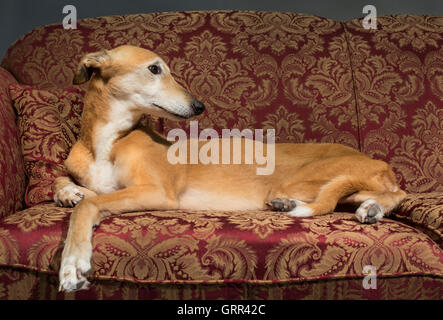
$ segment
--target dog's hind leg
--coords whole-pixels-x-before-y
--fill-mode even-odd
[[[371,186],[368,182],[354,176],[340,175],[329,181],[321,187],[314,201],[305,205],[297,206],[291,211],[288,214],[295,217],[306,217],[326,214],[332,212],[335,208],[339,200],[344,197],[361,190],[373,190],[374,186]]]
[[[377,175],[372,179],[365,179],[352,176],[342,175],[333,179],[321,187],[316,199],[311,203],[297,206],[287,214],[297,217],[305,217],[330,213],[334,210],[338,202],[349,203],[357,203],[361,205],[356,212],[356,216],[359,221],[363,223],[374,223],[378,221],[385,215],[389,214],[405,197],[406,193],[393,184],[385,184]],[[388,190],[390,188],[396,191]]]
[[[101,219],[112,214],[144,210],[155,209],[164,210],[177,208],[177,202],[174,194],[168,194],[161,186],[155,185],[139,185],[126,188],[113,193],[105,194],[83,200],[76,206],[70,218],[69,228],[63,249],[60,269],[59,273],[60,283],[60,290],[70,291],[87,288],[88,284],[85,276],[91,267],[92,245],[92,238],[93,226],[99,225]]]

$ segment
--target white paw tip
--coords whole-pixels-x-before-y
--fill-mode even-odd
[[[59,291],[64,291],[69,292],[86,289],[89,287],[89,283],[86,277],[87,272],[91,269],[90,259],[78,258],[75,256],[69,256],[62,260],[59,276],[60,282],[59,287]]]
[[[79,259],[77,263],[77,266],[79,270],[83,273],[84,273],[88,272],[91,268],[91,266],[90,262],[86,261],[82,259]]]
[[[308,217],[312,216],[313,210],[310,208],[306,206],[297,206],[295,209],[289,212],[288,211],[288,215],[295,217]]]

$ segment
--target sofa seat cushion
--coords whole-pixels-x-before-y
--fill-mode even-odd
[[[132,213],[106,218],[94,232],[93,241],[93,268],[89,279],[109,279],[149,284],[160,283],[270,283],[328,279],[363,278],[368,270],[366,266],[374,266],[378,277],[396,277],[422,275],[443,278],[443,250],[423,233],[394,220],[386,219],[375,225],[361,225],[350,213],[338,213],[324,216],[299,219],[291,218],[282,213],[266,211],[238,212],[209,211],[203,212],[176,210]],[[30,269],[57,275],[62,250],[68,227],[71,209],[60,208],[51,203],[38,205],[16,213],[2,220],[0,224],[0,265]]]

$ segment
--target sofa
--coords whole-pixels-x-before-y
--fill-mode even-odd
[[[77,29],[64,30],[61,23],[36,28],[11,45],[1,63],[0,72],[0,299],[443,299],[443,17],[424,15],[393,15],[378,17],[376,30],[363,28],[361,18],[342,22],[306,14],[252,11],[192,11],[111,16],[78,20]],[[92,265],[89,290],[58,292],[58,268],[72,208],[56,207],[51,187],[55,178],[66,174],[63,163],[79,132],[82,98],[88,85],[74,86],[72,80],[81,57],[87,53],[132,44],[153,50],[165,60],[176,80],[206,105],[206,112],[197,118],[200,130],[206,128],[275,129],[276,142],[331,142],[344,144],[391,165],[401,186],[409,195],[393,213],[376,224],[360,224],[354,216],[355,206],[339,206],[333,214],[306,218],[295,218],[271,210],[234,212],[181,210],[135,212],[106,218],[94,231]],[[173,128],[189,129],[189,122],[151,118],[143,121],[165,135]]]

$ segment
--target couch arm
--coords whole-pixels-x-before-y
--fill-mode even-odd
[[[399,220],[405,223],[413,226],[421,230],[427,234],[443,248],[443,192],[434,192],[432,193],[426,193],[408,194],[407,197],[396,210],[394,216]]]
[[[15,120],[15,115],[9,93],[9,85],[16,82],[15,78],[6,70],[0,67],[0,219],[9,215],[22,208],[26,181],[24,167],[24,162],[21,150],[18,132]]]

